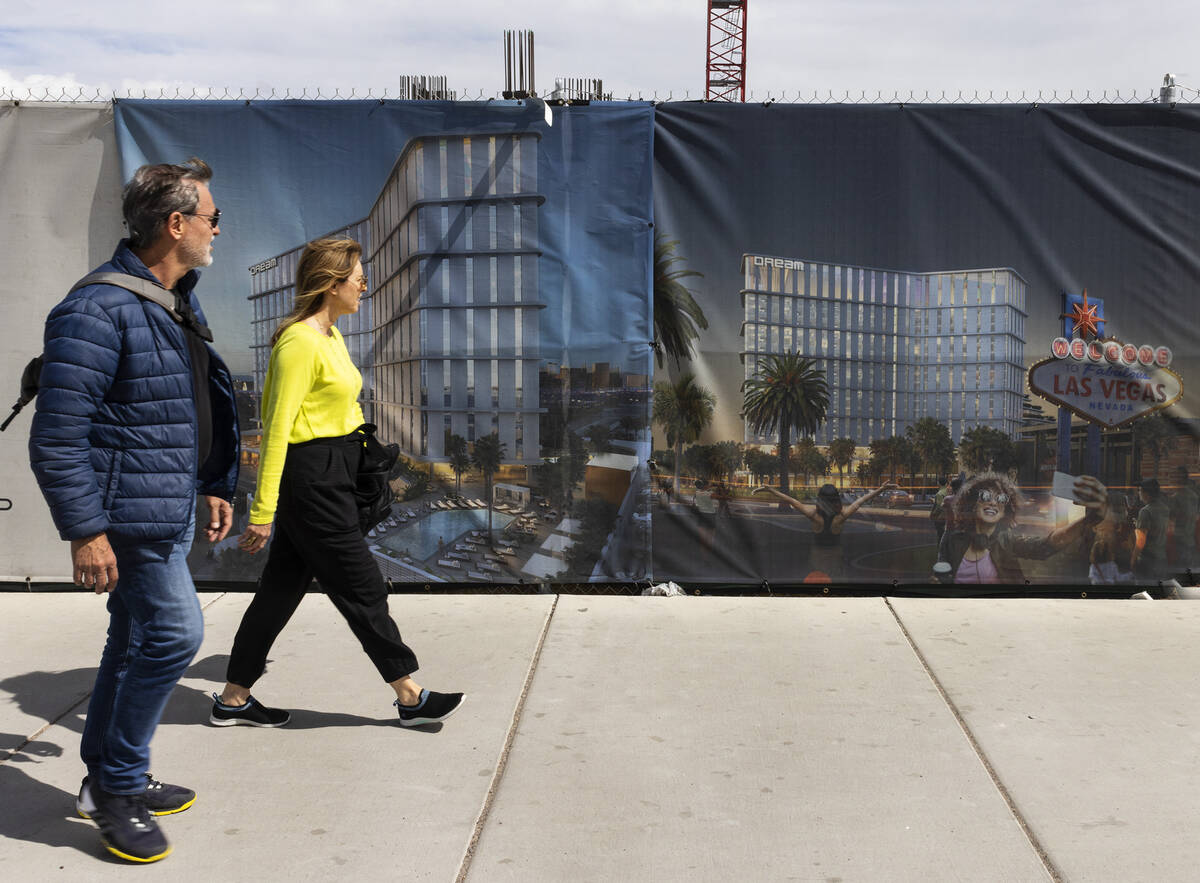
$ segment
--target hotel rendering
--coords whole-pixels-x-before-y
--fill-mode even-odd
[[[540,464],[539,414],[540,314],[538,283],[539,237],[537,175],[539,134],[529,133],[416,137],[407,142],[366,218],[328,235],[348,235],[361,243],[369,287],[358,313],[338,322],[364,383],[363,408],[366,419],[378,425],[380,437],[398,443],[406,455],[417,461],[445,462],[445,440],[454,433],[471,442],[496,431],[505,449],[504,463],[519,466]],[[256,388],[261,392],[269,355],[271,334],[293,301],[295,270],[303,245],[251,267]]]
[[[830,398],[826,421],[814,439],[819,445],[844,436],[866,446],[872,439],[902,434],[909,425],[926,416],[947,424],[955,444],[971,426],[990,426],[1014,438],[1021,424],[1024,383],[1024,337],[1026,282],[1015,270],[1003,268],[918,272],[881,269],[745,253],[742,258],[743,290],[742,360],[746,379],[754,376],[761,356],[797,352],[816,361],[827,377]],[[771,445],[776,439],[756,436],[747,427],[745,442]]]
[[[375,401],[374,419],[382,437],[395,440],[408,455],[422,461],[445,461],[445,440],[454,433],[471,442],[496,431],[505,449],[505,464],[528,465],[540,464],[538,371],[540,361],[539,238],[538,209],[545,197],[537,192],[538,135],[534,133],[419,137],[408,141],[368,217],[374,235],[370,255],[375,275],[372,289]]]

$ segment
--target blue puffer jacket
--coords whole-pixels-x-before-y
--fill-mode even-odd
[[[32,466],[62,539],[84,538],[106,531],[111,544],[183,540],[196,493],[232,499],[238,473],[238,432],[233,384],[229,371],[211,347],[209,381],[213,415],[212,450],[202,469],[197,469],[197,422],[185,331],[159,306],[115,285],[91,285],[72,292],[50,313],[45,327],[44,360],[29,446]],[[121,272],[152,280],[154,276],[122,240],[111,261],[96,271]],[[177,291],[186,294],[201,323],[204,319],[192,290],[200,275],[192,270],[177,283]]]

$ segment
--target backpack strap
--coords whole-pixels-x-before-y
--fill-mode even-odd
[[[186,316],[180,313],[175,306],[175,295],[154,282],[134,275],[114,272],[97,272],[84,277],[74,284],[70,291],[95,284],[105,284],[123,288],[146,300],[152,301],[162,307],[176,323],[195,333],[207,342],[212,342],[213,336],[209,328],[198,321],[190,310]]]
[[[185,307],[184,314],[175,308],[176,298],[175,294],[149,280],[129,274],[110,272],[97,272],[84,277],[72,286],[70,292],[94,284],[105,284],[123,288],[146,300],[152,301],[163,308],[174,322],[207,342],[213,342],[213,336],[209,328],[200,322],[190,307]],[[22,375],[20,395],[9,416],[0,425],[0,432],[4,431],[24,406],[37,395],[42,364],[42,356],[38,356],[28,363]]]

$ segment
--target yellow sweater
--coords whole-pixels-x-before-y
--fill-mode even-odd
[[[278,499],[279,487],[288,445],[323,438],[348,435],[364,422],[361,408],[357,401],[362,385],[361,375],[353,363],[341,335],[335,326],[328,337],[303,322],[297,322],[286,329],[272,349],[262,397],[263,433],[255,497],[249,518],[252,524],[268,524],[273,521]]]

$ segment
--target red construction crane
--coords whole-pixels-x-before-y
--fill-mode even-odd
[[[708,24],[706,78],[706,100],[736,102],[744,102],[746,94],[746,37],[748,0],[708,0]]]

